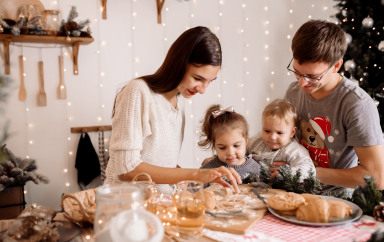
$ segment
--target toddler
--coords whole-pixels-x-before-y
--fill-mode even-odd
[[[217,154],[214,158],[209,160],[202,165],[202,168],[214,168],[222,166],[235,169],[243,181],[250,177],[259,177],[260,165],[252,158],[246,156],[246,150],[248,139],[248,124],[244,117],[240,114],[235,112],[232,106],[221,110],[220,105],[213,105],[207,110],[202,126],[202,135],[201,139],[198,143],[199,147],[210,148]]]
[[[262,130],[261,135],[251,139],[248,148],[249,152],[253,154],[253,158],[258,161],[272,166],[272,175],[276,175],[277,169],[273,169],[274,165],[288,164],[291,168],[294,174],[300,169],[302,174],[302,179],[308,177],[310,171],[312,170],[315,176],[316,170],[308,152],[305,148],[296,141],[295,137],[297,116],[295,108],[290,102],[282,99],[276,99],[266,106],[262,114]]]

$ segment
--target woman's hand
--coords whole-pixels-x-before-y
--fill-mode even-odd
[[[197,180],[199,180],[205,183],[212,182],[218,183],[224,186],[225,187],[232,187],[235,192],[240,192],[240,191],[237,185],[242,183],[240,175],[232,168],[227,168],[223,166],[221,166],[221,167],[209,169],[199,169],[197,176]]]

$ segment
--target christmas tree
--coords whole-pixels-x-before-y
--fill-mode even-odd
[[[334,0],[337,2],[336,6],[339,11],[335,16],[339,21],[341,28],[346,32],[346,36],[348,47],[344,60],[344,64],[342,70],[345,76],[357,81],[362,88],[375,100],[378,105],[382,129],[384,126],[384,38],[384,20],[383,16],[384,10],[384,0],[367,0],[363,1],[355,0]]]

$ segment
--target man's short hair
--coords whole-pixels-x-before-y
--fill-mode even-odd
[[[328,21],[318,20],[310,20],[302,25],[297,31],[293,37],[291,47],[293,54],[293,58],[297,60],[299,64],[307,62],[323,62],[333,64],[343,57],[347,48],[346,36],[344,31],[337,25]]]

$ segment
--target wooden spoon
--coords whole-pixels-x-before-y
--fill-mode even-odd
[[[59,83],[57,89],[57,98],[60,99],[66,99],[67,96],[66,89],[64,82],[64,59],[62,55],[61,54],[58,58],[59,62]]]
[[[39,61],[38,64],[39,85],[39,88],[37,96],[37,105],[40,106],[47,106],[47,98],[46,93],[44,89],[44,66],[43,61]]]
[[[19,77],[20,81],[19,90],[18,96],[19,100],[24,102],[26,99],[27,94],[26,91],[25,85],[24,66],[24,59],[23,55],[21,55],[18,57],[19,65]]]

